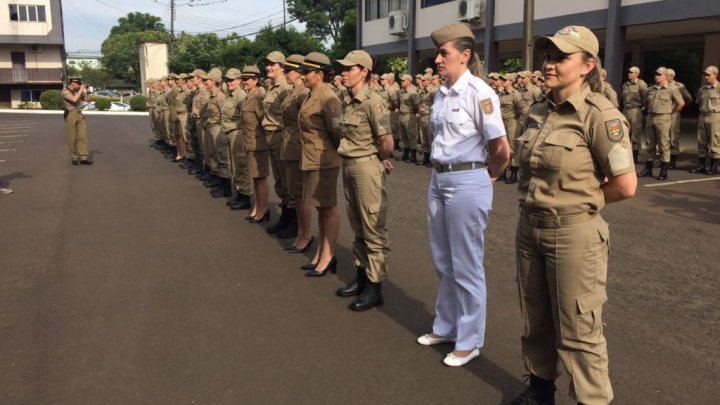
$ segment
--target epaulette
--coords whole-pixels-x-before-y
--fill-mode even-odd
[[[616,109],[616,107],[603,95],[599,93],[594,92],[590,92],[586,98],[587,102],[593,105],[601,111],[611,109]]]

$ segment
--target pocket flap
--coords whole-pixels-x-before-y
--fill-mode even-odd
[[[605,290],[599,291],[587,296],[583,297],[576,298],[579,313],[583,314],[598,308],[602,306],[607,300],[607,294]]]
[[[564,133],[551,133],[545,140],[546,144],[557,146],[561,146],[569,150],[571,150],[575,148],[578,142],[578,137],[572,134]]]

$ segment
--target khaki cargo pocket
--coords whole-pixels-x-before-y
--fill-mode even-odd
[[[563,166],[563,161],[566,161],[568,156],[575,148],[579,139],[577,135],[570,133],[552,133],[545,139],[543,147],[541,145],[541,166],[555,170],[561,170]]]
[[[577,307],[576,326],[576,332],[578,337],[592,337],[599,336],[602,331],[602,306],[607,300],[607,293],[603,290],[587,296],[576,298]]]

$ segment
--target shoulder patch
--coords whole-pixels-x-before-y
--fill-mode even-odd
[[[605,122],[606,129],[608,138],[613,142],[618,142],[622,140],[624,135],[622,125],[620,119],[610,120]]]
[[[489,114],[493,113],[494,109],[491,98],[488,98],[486,99],[481,100],[480,105],[482,110],[485,114]]]
[[[375,103],[375,110],[377,113],[381,113],[383,109],[383,107],[381,103],[377,103],[376,105]]]

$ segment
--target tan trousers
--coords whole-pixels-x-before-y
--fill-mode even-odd
[[[709,155],[714,159],[720,159],[720,113],[705,114],[701,112],[698,122],[698,157],[701,158],[706,157]]]
[[[570,396],[575,400],[587,405],[608,404],[614,398],[608,374],[608,357],[606,343],[603,333],[602,308],[607,299],[606,291],[607,265],[609,249],[609,233],[608,226],[599,214],[592,217],[583,218],[584,222],[557,228],[535,222],[528,214],[521,213],[516,232],[516,251],[519,293],[524,330],[521,340],[523,357],[526,369],[540,378],[552,380],[559,376],[558,357],[571,377]]]
[[[152,108],[148,108],[149,118],[151,130],[155,139],[160,139],[160,137],[158,131],[156,127],[157,117],[157,115],[154,108],[150,107]]]
[[[680,129],[681,119],[681,115],[680,111],[675,113],[671,114],[671,121],[670,144],[670,155],[678,155],[680,152],[679,144],[681,128]]]
[[[212,159],[210,165],[211,171],[216,175],[223,178],[230,178],[229,165],[229,147],[226,140],[224,132],[220,124],[208,123],[206,126],[206,133],[207,143],[212,151],[211,155]]]
[[[390,123],[391,129],[393,133],[393,137],[396,145],[399,145],[400,135],[400,123],[399,116],[400,116],[399,112],[395,111],[391,111],[390,114]]]
[[[208,163],[205,161],[205,147],[204,143],[205,135],[204,123],[202,119],[197,119],[195,123],[196,129],[196,136],[198,140],[199,151],[205,165]]]
[[[670,114],[649,114],[647,118],[647,123],[644,132],[645,141],[640,150],[638,160],[642,162],[654,161],[656,150],[660,155],[661,162],[669,163],[670,158],[670,142],[671,120]]]
[[[165,142],[169,145],[175,145],[175,139],[173,122],[170,119],[170,110],[166,110],[162,112],[162,119],[165,137]]]
[[[505,127],[506,132],[506,136],[510,147],[510,166],[515,167],[519,167],[518,161],[516,156],[517,146],[515,141],[518,135],[518,127],[519,127],[517,119],[513,118],[503,118],[503,122]]]
[[[284,162],[282,159],[282,130],[276,131],[265,131],[270,159],[270,164],[273,176],[275,180],[274,185],[274,189],[276,194],[281,201],[281,204],[286,205],[289,207],[294,207],[294,198],[291,197],[287,191],[286,179],[287,175]]]
[[[78,110],[71,110],[65,120],[65,127],[69,150],[72,160],[87,160],[89,156],[87,128],[86,122],[82,113]]]
[[[429,153],[430,151],[433,137],[432,136],[432,130],[429,124],[429,119],[430,115],[423,115],[421,114],[418,120],[418,130],[421,148],[421,152]]]
[[[417,148],[418,131],[417,130],[417,119],[414,114],[411,113],[407,114],[400,114],[399,136],[401,141],[404,148],[408,148],[412,150],[416,150]]]
[[[236,130],[225,133],[229,143],[231,162],[231,169],[233,172],[234,185],[238,193],[248,196],[252,195],[252,182],[248,174],[247,159],[244,143],[244,136],[237,130]]]
[[[642,148],[643,138],[643,120],[642,109],[639,107],[635,108],[626,108],[623,112],[629,123],[631,141],[633,150],[638,151]]]
[[[183,115],[177,115],[177,119],[174,123],[174,130],[175,138],[182,138],[186,145],[188,144],[187,129],[187,124],[186,115],[182,114]]]
[[[388,260],[390,252],[388,233],[386,225],[387,209],[389,203],[388,196],[385,186],[385,173],[383,165],[378,159],[374,159],[355,163],[351,160],[343,160],[343,183],[349,221],[354,234],[353,249],[355,266],[365,268],[368,279],[374,283],[382,282],[387,276],[388,266]]]
[[[215,147],[213,135],[210,131],[211,124],[206,123],[204,124],[203,133],[204,157],[205,163],[211,170],[212,174],[217,175],[218,168],[217,163]]]

